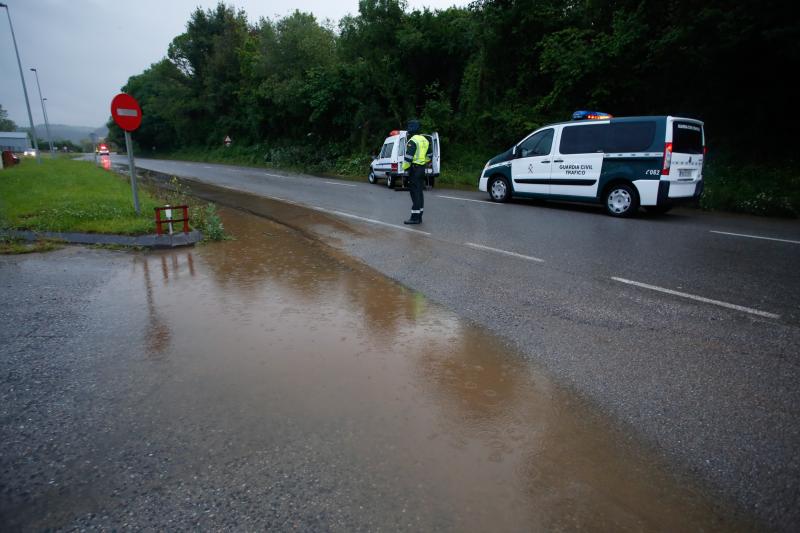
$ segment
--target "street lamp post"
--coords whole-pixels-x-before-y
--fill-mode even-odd
[[[0,3],[0,7],[6,9],[13,42],[16,54],[22,84],[31,131],[31,135],[36,155],[37,162],[41,164],[41,158],[39,152],[37,138],[33,121],[22,67],[14,32],[10,16],[10,12],[8,7],[5,3]]]
[[[54,155],[56,151],[53,142],[49,127],[49,121],[47,113],[45,104],[48,99],[44,98],[42,99],[44,118],[48,136],[48,141],[49,139],[51,150],[51,155],[55,156]]]
[[[53,141],[52,137],[50,133],[49,123],[44,102],[48,99],[42,97],[40,82],[38,76],[38,72],[36,68],[30,68],[30,70],[34,72],[36,77],[38,92],[40,97],[46,129],[51,156],[51,158],[55,158],[54,153]]]

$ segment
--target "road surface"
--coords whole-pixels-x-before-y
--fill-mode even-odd
[[[800,351],[800,224],[788,221],[680,210],[668,215],[621,220],[605,216],[598,207],[533,202],[489,203],[484,193],[438,189],[426,192],[424,225],[409,228],[402,224],[410,208],[409,194],[374,185],[235,166],[139,159],[139,167],[223,188],[194,187],[199,194],[284,221],[314,234],[400,282],[423,293],[507,339],[533,363],[615,417],[623,427],[663,452],[679,469],[697,474],[716,492],[741,504],[775,527],[788,529],[800,519],[800,396],[798,358]],[[328,215],[329,223],[307,222],[300,207]],[[260,196],[260,201],[234,191]]]

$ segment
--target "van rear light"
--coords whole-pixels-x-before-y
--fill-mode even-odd
[[[703,146],[703,154],[706,155],[707,155],[708,150],[707,146]]]
[[[398,163],[392,163],[391,166],[391,171],[393,172],[397,172],[398,170]]]
[[[671,163],[672,153],[673,148],[671,142],[666,142],[664,149],[663,163],[661,173],[661,175],[669,175]]]

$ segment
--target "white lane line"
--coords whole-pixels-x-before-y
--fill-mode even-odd
[[[459,197],[455,197],[443,195],[435,195],[436,197],[448,199],[466,201],[480,203],[488,205],[500,205],[500,204],[493,202],[482,200],[478,200]]]
[[[464,244],[469,247],[482,250],[489,251],[506,255],[526,260],[537,262],[546,262],[542,259],[517,253],[500,249],[498,249],[478,244],[469,242],[465,242]]]
[[[314,206],[305,206],[317,211],[349,218],[380,225],[392,228],[426,235],[427,236],[432,235],[428,232],[388,223],[377,220],[359,216],[335,210]]]
[[[210,169],[214,168],[214,167],[207,165],[203,165],[203,168]]]
[[[744,234],[710,230],[711,233],[725,235],[758,239],[789,243],[794,244],[800,244],[800,241],[796,240],[783,239]]]
[[[282,179],[291,179],[287,176],[286,176],[275,174],[264,172],[263,175],[267,176],[274,177]]]
[[[330,181],[326,181],[324,182],[328,184],[337,185],[351,187],[356,187],[357,185],[352,184],[348,184]]]
[[[661,292],[672,295],[686,298],[701,302],[715,305],[764,317],[776,319],[780,318],[780,315],[730,303],[720,301],[690,294],[643,283],[616,277],[610,279],[623,283],[639,287]]]

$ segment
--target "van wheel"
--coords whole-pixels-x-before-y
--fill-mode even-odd
[[[377,179],[373,171],[371,171],[368,177],[368,180],[370,184],[373,184],[377,183]]]
[[[488,186],[488,190],[492,201],[497,202],[506,202],[510,199],[512,195],[510,187],[506,178],[501,176],[497,176],[490,179]]]
[[[638,209],[639,203],[638,197],[635,190],[630,186],[624,183],[617,183],[608,188],[604,196],[604,206],[607,214],[617,217],[629,217],[634,215]]]
[[[394,180],[393,176],[389,175],[387,175],[386,182],[386,184],[388,188],[393,189],[394,187]]]

